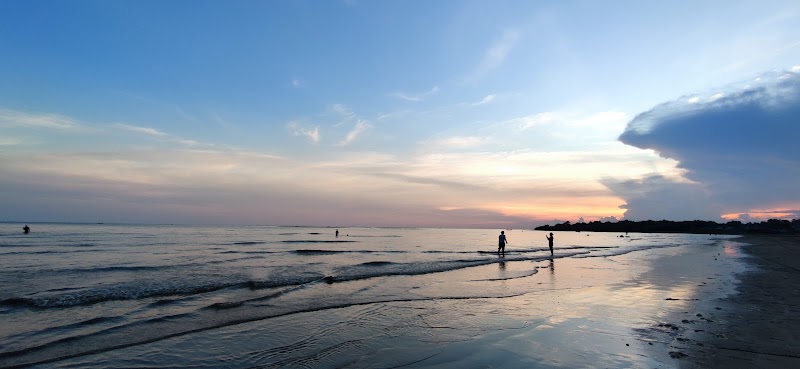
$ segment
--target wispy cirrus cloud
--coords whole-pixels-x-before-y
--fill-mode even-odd
[[[459,106],[477,107],[489,104],[493,102],[497,99],[497,95],[495,94],[488,94],[481,99],[476,101],[467,102],[463,102],[456,104]]]
[[[199,120],[185,111],[178,105],[173,105],[174,108],[177,114],[181,117],[189,121],[193,122],[197,122]]]
[[[512,119],[502,123],[504,123],[520,130],[525,130],[537,126],[554,122],[560,117],[560,114],[556,112],[545,112]]]
[[[561,126],[569,128],[588,127],[602,128],[607,130],[610,128],[622,128],[628,116],[625,112],[619,111],[606,111],[587,114],[559,111],[549,111],[511,119],[500,123],[515,129],[524,130],[545,126]]]
[[[354,126],[346,136],[339,144],[339,146],[347,146],[353,142],[361,136],[373,126],[366,120],[358,120]]]
[[[325,111],[314,116],[313,120],[321,124],[313,127],[306,123],[311,118],[299,118],[290,122],[286,126],[287,130],[294,136],[305,136],[315,143],[320,143],[322,139],[320,131],[320,127],[326,127],[327,131],[326,136],[330,142],[337,142],[332,146],[347,146],[351,144],[373,127],[373,126],[368,120],[363,118],[347,105],[340,103],[336,103],[326,107]]]
[[[355,116],[355,113],[348,107],[345,104],[337,103],[330,106],[330,110],[337,114],[338,114],[344,117],[351,117]]]
[[[44,128],[65,129],[72,129],[84,127],[81,123],[76,120],[66,116],[58,114],[44,113],[30,113],[7,109],[0,108],[0,125],[7,126],[23,126]]]
[[[385,113],[378,115],[377,119],[380,120],[388,120],[400,118],[408,116],[413,113],[415,112],[411,110],[398,110],[400,111],[396,111]]]
[[[334,123],[332,127],[339,127],[354,121],[357,120],[358,116],[351,108],[344,104],[340,103],[336,103],[328,107],[326,112],[320,116],[327,116],[332,115],[338,119],[338,122]]]
[[[487,51],[482,64],[487,67],[492,68],[496,67],[502,64],[516,44],[520,35],[518,31],[514,30],[509,30],[504,32],[500,39],[495,42]]]
[[[221,127],[226,128],[232,128],[236,127],[234,124],[228,121],[219,115],[215,113],[214,118],[214,119]]]
[[[127,131],[138,133],[147,136],[165,141],[179,144],[185,146],[192,147],[204,145],[207,146],[216,146],[213,144],[205,144],[195,140],[178,137],[168,134],[155,128],[139,126],[122,123],[115,123],[113,127]]]
[[[403,92],[394,92],[388,95],[402,100],[414,102],[418,102],[431,95],[438,93],[441,89],[437,86],[433,86],[431,89],[423,93],[411,94]]]
[[[481,100],[472,104],[473,106],[477,106],[489,104],[490,103],[496,99],[496,95],[492,94],[486,96]]]
[[[107,133],[112,132],[108,139],[115,139],[113,132],[127,131],[143,135],[164,142],[176,143],[185,146],[214,146],[214,144],[205,143],[168,134],[156,128],[135,125],[124,123],[96,123],[91,125],[68,116],[60,114],[42,113],[32,113],[0,108],[0,127],[15,128],[29,131],[42,128],[53,129],[52,134],[86,134],[91,132],[98,133],[103,132]],[[39,136],[35,141],[28,137],[23,141],[18,137],[14,138],[7,137],[1,144],[6,146],[26,144],[44,145],[50,142],[56,142],[53,137]],[[126,135],[126,139],[131,137]]]
[[[318,126],[312,127],[305,127],[300,124],[296,122],[290,122],[287,126],[287,128],[293,136],[304,136],[311,140],[315,144],[320,142],[321,138]]]
[[[486,144],[489,141],[487,137],[469,136],[454,136],[452,137],[440,138],[425,142],[424,146],[431,148],[446,150],[459,149],[466,149],[479,147]]]
[[[507,30],[489,46],[484,53],[483,56],[475,70],[470,77],[470,79],[474,79],[482,77],[487,73],[503,65],[512,51],[517,45],[521,35],[518,30]]]
[[[154,128],[137,126],[121,123],[115,123],[114,126],[125,130],[143,134],[150,136],[157,137],[167,137],[167,134]]]

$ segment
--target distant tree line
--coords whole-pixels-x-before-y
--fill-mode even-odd
[[[730,221],[726,223],[696,220],[692,221],[669,221],[665,220],[655,221],[651,220],[645,221],[634,221],[624,220],[616,222],[605,222],[595,221],[586,223],[582,222],[573,224],[568,221],[551,226],[547,225],[536,227],[535,230],[554,231],[564,231],[621,232],[660,233],[726,234],[746,234],[750,233],[767,234],[783,234],[800,233],[800,220],[796,219],[792,220],[769,219],[771,220],[755,223],[743,223],[739,221]]]

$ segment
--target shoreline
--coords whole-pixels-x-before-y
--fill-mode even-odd
[[[717,301],[719,306],[709,318],[711,326],[719,328],[710,334],[696,335],[697,341],[677,341],[674,347],[687,350],[688,356],[681,359],[680,368],[779,368],[800,367],[800,288],[797,284],[797,279],[800,274],[800,235],[746,235],[735,240],[743,243],[744,259],[747,269],[736,276],[735,293]]]

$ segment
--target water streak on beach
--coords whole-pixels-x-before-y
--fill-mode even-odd
[[[139,357],[143,366],[182,362],[180,357],[209,355],[207,362],[236,367],[337,367],[341,357],[362,361],[379,350],[364,340],[340,338],[361,330],[376,335],[395,337],[423,321],[426,327],[437,327],[436,316],[426,313],[449,301],[468,301],[480,312],[482,302],[544,292],[553,272],[553,261],[603,258],[688,245],[709,245],[718,238],[704,235],[638,234],[557,233],[555,255],[551,257],[543,232],[507,230],[509,242],[504,258],[495,254],[498,230],[367,228],[340,228],[338,238],[334,228],[248,226],[242,227],[32,224],[32,233],[25,235],[16,224],[0,224],[0,345],[0,368],[39,363],[83,367],[97,367],[123,365],[111,358],[115,352],[172,339],[194,338],[192,348],[203,347],[203,354],[176,351],[149,359]],[[239,358],[214,354],[225,342],[202,342],[211,330],[240,338],[258,334],[259,349]],[[459,331],[430,338],[435,341],[460,340],[482,334],[482,329],[466,323]],[[514,324],[497,321],[485,323],[494,327]],[[425,347],[419,347],[415,354],[424,359]],[[458,326],[458,322],[439,323],[443,326]]]

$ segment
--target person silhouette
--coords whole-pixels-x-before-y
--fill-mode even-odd
[[[29,234],[30,232],[30,227],[27,225],[26,224],[23,228],[24,234]]]
[[[554,237],[552,231],[546,238],[548,239],[549,247],[551,254],[552,256],[553,254]]]
[[[505,247],[508,242],[503,230],[499,236],[498,245],[498,254],[500,254],[504,255],[504,253]]]
[[[335,233],[335,237],[337,237],[338,239],[339,232],[338,228]]]

